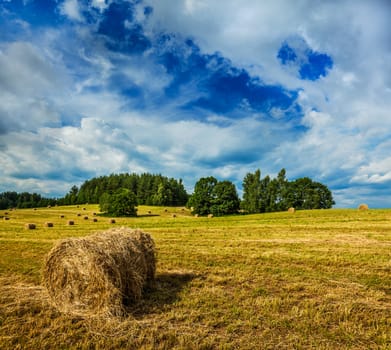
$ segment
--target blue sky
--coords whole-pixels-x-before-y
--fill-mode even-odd
[[[299,1],[205,0],[0,0],[0,192],[11,190],[37,192],[47,196],[63,196],[74,184],[79,185],[91,177],[123,172],[149,172],[182,179],[190,193],[199,177],[210,176],[233,181],[239,189],[246,173],[261,169],[262,175],[275,176],[281,168],[286,168],[288,180],[307,176],[328,186],[332,191],[338,207],[355,207],[364,202],[373,207],[391,207],[391,30],[391,2],[386,0]]]

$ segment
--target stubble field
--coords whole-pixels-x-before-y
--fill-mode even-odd
[[[88,205],[7,211],[0,211],[0,349],[391,349],[391,210],[323,210],[236,216],[217,218],[195,218],[184,208],[139,207],[137,218],[116,218],[116,224],[109,223],[109,218],[92,215],[99,210],[97,206]],[[129,308],[129,314],[123,318],[77,318],[61,314],[51,307],[41,281],[41,274],[44,258],[56,240],[69,237],[82,237],[114,226],[140,228],[152,235],[156,243],[158,262],[155,288],[145,291],[143,300]],[[27,223],[36,223],[36,229],[30,231],[23,226]],[[76,225],[68,226],[66,220],[74,220]],[[53,223],[53,227],[43,226],[48,221]]]

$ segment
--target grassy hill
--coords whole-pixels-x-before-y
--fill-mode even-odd
[[[211,218],[195,218],[184,208],[139,207],[137,218],[117,218],[113,225],[107,217],[94,216],[98,206],[86,205],[0,212],[0,349],[310,349],[391,349],[391,210],[321,210]],[[82,319],[61,315],[49,305],[46,293],[41,284],[41,269],[45,255],[58,239],[75,236],[85,236],[115,226],[127,226],[151,233],[156,242],[158,257],[156,288],[146,292],[143,300],[133,307],[128,317],[121,319]],[[29,230],[24,228],[25,223],[34,223],[37,229]],[[74,220],[75,225],[67,226],[67,220]],[[45,227],[45,222],[52,222],[54,227]]]

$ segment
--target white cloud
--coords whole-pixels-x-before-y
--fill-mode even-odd
[[[264,116],[250,114],[238,120],[228,119],[223,115],[212,115],[202,122],[178,108],[193,98],[196,84],[188,83],[179,96],[163,103],[158,102],[172,78],[148,56],[132,57],[107,51],[103,43],[93,35],[93,30],[83,24],[81,2],[68,0],[61,5],[62,14],[79,23],[72,31],[72,35],[53,29],[41,29],[39,38],[0,44],[0,146],[3,152],[0,161],[0,175],[5,183],[22,189],[43,187],[42,183],[63,189],[81,176],[124,171],[154,171],[176,177],[183,175],[191,186],[199,176],[213,175],[239,180],[249,171],[261,168],[263,174],[274,174],[285,166],[288,177],[309,176],[334,186],[338,205],[349,206],[362,197],[372,197],[370,185],[382,186],[391,182],[391,144],[388,140],[391,128],[391,33],[388,29],[391,7],[386,0],[327,2],[277,0],[272,2],[187,0],[145,0],[155,8],[148,24],[148,35],[167,31],[193,37],[203,53],[219,52],[267,83],[278,84],[288,89],[300,89],[299,102],[304,112],[303,124],[307,129],[294,135],[290,124],[284,125],[282,112],[274,108],[271,113],[279,122],[267,122]],[[276,56],[282,42],[298,35],[302,36],[312,49],[330,55],[335,63],[329,75],[316,81],[301,81],[295,73],[281,66]],[[119,92],[120,82],[113,81],[116,75],[140,88],[146,107],[137,110],[131,98],[127,99]],[[94,0],[90,4],[101,12],[109,6],[110,1]],[[64,180],[55,180],[56,172],[64,174]],[[26,24],[26,32],[34,30]],[[31,177],[21,180],[30,172]]]
[[[67,16],[72,20],[79,21],[77,22],[82,22],[84,19],[80,11],[79,3],[78,0],[66,0],[60,5],[60,10],[63,15]]]

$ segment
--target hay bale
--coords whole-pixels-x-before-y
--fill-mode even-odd
[[[155,248],[154,242],[150,235],[139,230],[132,230],[128,228],[122,227],[113,229],[82,238],[71,238],[58,242],[49,253],[46,259],[43,272],[43,282],[47,289],[52,303],[59,311],[77,316],[120,316],[125,314],[126,305],[141,299],[143,288],[154,281],[156,267]]]
[[[26,223],[24,227],[29,230],[36,229],[36,225],[32,223]]]
[[[369,209],[368,205],[366,204],[360,204],[358,208],[358,210],[365,211]]]
[[[209,218],[213,218],[215,216],[212,214],[208,214],[207,218],[208,217]]]
[[[295,213],[295,208],[294,207],[290,207],[289,209],[288,207],[288,212],[291,213]]]
[[[66,217],[63,215],[58,216],[61,218],[62,218]]]
[[[49,227],[49,228],[54,226],[52,222],[45,222],[44,225],[45,227]]]
[[[74,221],[72,220],[68,220],[67,223],[67,225],[72,226],[70,225],[74,225]]]
[[[89,219],[88,216],[83,216],[85,217],[82,219],[87,220]]]
[[[98,219],[97,218],[93,218],[93,222],[98,222]]]
[[[5,217],[2,219],[6,221],[9,220],[11,219],[8,217]]]
[[[115,219],[109,219],[109,223],[112,224],[116,223]]]

